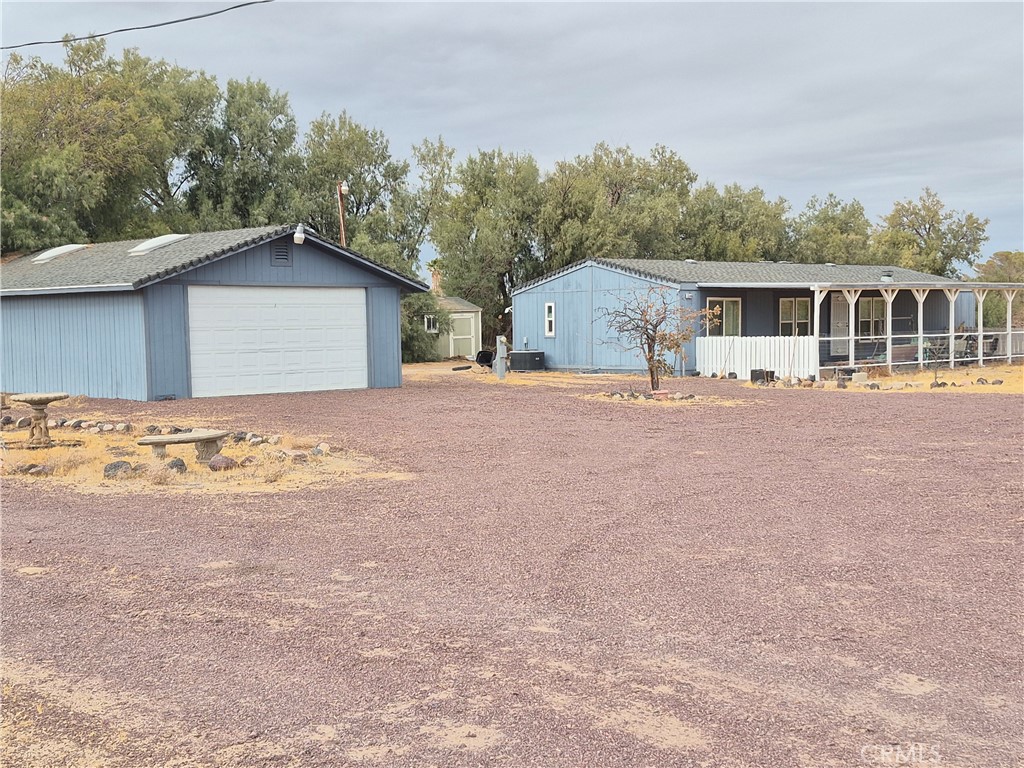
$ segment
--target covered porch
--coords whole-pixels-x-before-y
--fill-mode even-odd
[[[1013,361],[1024,357],[1024,328],[1012,327],[1013,304],[1024,288],[1018,284],[938,282],[898,283],[888,282],[807,286],[806,300],[781,299],[776,335],[753,335],[749,331],[766,331],[737,322],[731,332],[700,336],[696,341],[696,368],[707,375],[734,373],[740,378],[749,378],[751,370],[771,370],[778,376],[808,377],[835,376],[841,371],[877,368],[952,366],[959,364],[984,366],[987,360]],[[984,325],[984,304],[994,294],[1006,299],[1006,324],[995,329]]]

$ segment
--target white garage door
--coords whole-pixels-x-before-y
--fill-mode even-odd
[[[189,332],[192,390],[193,397],[360,388],[368,387],[366,302],[365,289],[329,288],[189,286],[188,292],[189,306]]]

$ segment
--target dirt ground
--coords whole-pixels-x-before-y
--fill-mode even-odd
[[[649,407],[591,397],[643,379],[522,374],[501,385],[484,373],[412,368],[402,389],[144,403],[90,400],[54,406],[51,415],[103,414],[113,419],[313,436],[371,462],[375,472],[312,486],[210,494],[132,484],[119,493],[82,492],[62,481],[9,476],[2,480],[2,745],[4,766],[560,766],[847,767],[871,765],[1012,766],[1022,760],[1022,582],[1024,395],[1011,392],[858,392],[748,388],[737,382],[701,379],[669,380],[666,388],[700,398],[686,407]]]

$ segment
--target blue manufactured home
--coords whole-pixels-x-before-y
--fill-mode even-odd
[[[0,387],[4,392],[60,391],[97,397],[139,400],[338,389],[397,387],[401,385],[400,294],[425,291],[427,286],[317,237],[300,226],[273,226],[251,229],[164,236],[149,240],[65,246],[11,260],[0,267],[0,318],[2,322],[2,363]]]
[[[690,310],[719,309],[719,322],[708,328],[697,328],[682,360],[677,362],[677,373],[737,373],[741,378],[761,367],[783,375],[816,376],[824,369],[927,362],[940,356],[949,362],[1024,353],[1024,332],[1007,329],[983,329],[979,304],[989,292],[999,290],[1011,300],[1023,286],[964,282],[891,266],[599,259],[581,261],[520,286],[512,292],[513,348],[543,351],[545,367],[560,370],[641,372],[644,367],[639,354],[611,333],[606,312],[653,287],[671,292],[680,306]]]

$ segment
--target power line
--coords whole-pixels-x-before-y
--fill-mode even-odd
[[[250,0],[250,1],[212,12],[153,24],[117,29],[108,32],[56,40],[38,41],[6,46],[0,46],[0,50],[12,50],[31,46],[55,44],[88,40],[126,32],[144,30],[173,25],[189,21],[207,18],[252,5],[274,2],[274,0]]]

